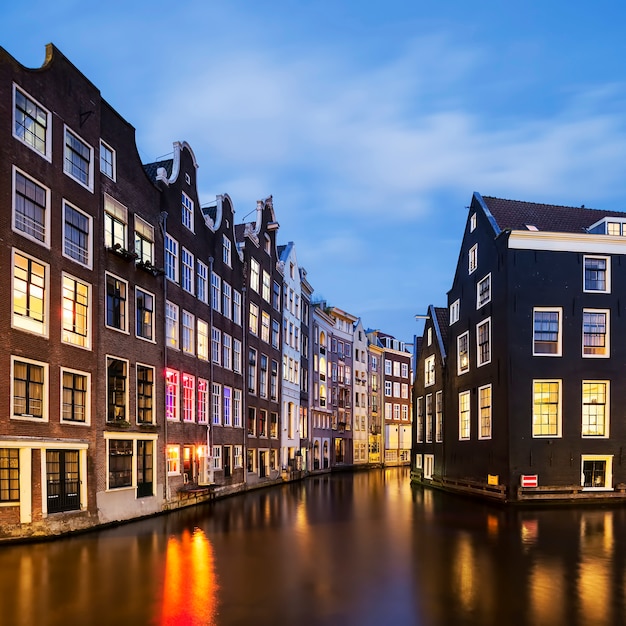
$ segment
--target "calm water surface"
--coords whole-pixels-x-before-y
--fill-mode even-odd
[[[322,477],[253,493],[161,517],[54,542],[0,547],[0,624],[12,626],[103,625],[323,625],[505,625],[626,625],[626,508],[590,508],[510,511],[442,493],[411,488],[407,469],[392,469]]]

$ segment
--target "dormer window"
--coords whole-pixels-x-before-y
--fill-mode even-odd
[[[611,216],[603,219],[590,226],[586,231],[590,234],[603,234],[613,236],[626,236],[626,217],[623,218]]]

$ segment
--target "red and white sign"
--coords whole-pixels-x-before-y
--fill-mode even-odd
[[[538,485],[538,476],[536,475],[521,475],[521,486],[524,487],[537,487]]]

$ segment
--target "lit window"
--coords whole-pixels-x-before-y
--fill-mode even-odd
[[[166,387],[165,401],[166,413],[166,418],[172,420],[178,420],[179,418],[178,408],[179,382],[179,372],[171,369],[166,369],[166,379],[165,383]]]
[[[181,471],[180,460],[180,446],[176,445],[167,445],[167,471],[168,475],[180,475]]]
[[[182,317],[182,346],[183,352],[190,354],[194,354],[195,344],[195,339],[194,335],[195,327],[195,317],[190,313],[183,310]]]
[[[107,327],[122,331],[127,331],[127,286],[126,282],[112,275],[106,274],[106,323]]]
[[[424,386],[430,386],[435,384],[435,355],[429,355],[425,360],[425,379]]]
[[[193,422],[195,419],[195,377],[183,372],[182,379],[182,405],[183,421],[188,422]]]
[[[270,339],[270,317],[267,312],[263,311],[261,321],[261,338],[264,342],[269,343]]]
[[[608,437],[608,382],[598,381],[583,381],[582,386],[582,437]]]
[[[115,152],[112,148],[102,141],[100,141],[100,171],[114,181],[116,177],[116,157]]]
[[[255,259],[251,259],[250,268],[250,288],[254,291],[258,293],[259,291],[259,284],[260,268],[259,263]]]
[[[469,371],[469,333],[466,332],[457,337],[457,371],[459,375]]]
[[[470,391],[464,391],[459,394],[459,440],[468,440],[470,437]]]
[[[609,348],[609,310],[585,310],[583,313],[583,356],[608,357],[610,353]]]
[[[601,489],[611,489],[613,480],[612,475],[612,465],[613,457],[609,455],[605,456],[597,455],[583,455],[581,459],[582,465],[582,485],[586,490]]]
[[[178,349],[179,347],[179,333],[178,318],[179,310],[178,306],[168,301],[166,303],[166,346],[171,348]]]
[[[591,292],[610,293],[610,258],[606,257],[584,256],[584,292]]]
[[[0,448],[0,502],[19,502],[20,496],[19,488],[20,482],[19,448]]]
[[[112,357],[107,357],[107,421],[127,421],[128,417],[127,409],[128,403],[127,390],[128,392],[127,379],[127,371],[128,365],[126,361]]]
[[[426,427],[426,442],[431,444],[433,436],[433,413],[432,398],[432,394],[427,394],[425,400],[425,405]]]
[[[561,309],[545,309],[535,308],[533,311],[533,356],[561,356]]]
[[[105,229],[105,247],[124,250],[127,250],[127,209],[122,204],[105,194],[104,199],[104,205],[105,211],[104,215]]]
[[[90,286],[68,275],[62,275],[62,342],[90,349],[90,316],[89,312],[90,300]]]
[[[50,193],[48,189],[42,186],[33,179],[14,169],[14,201],[13,226],[15,230],[39,243],[49,244],[49,213]]]
[[[487,439],[491,438],[492,420],[492,408],[491,404],[492,392],[492,385],[487,385],[478,388],[479,411],[479,439]]]
[[[136,324],[135,331],[137,337],[151,341],[154,341],[154,296],[136,286],[135,291],[135,302]]]
[[[189,230],[193,232],[194,230],[194,204],[192,200],[182,191],[181,203],[182,219],[182,224]]]
[[[532,431],[533,437],[561,437],[561,382],[558,380],[535,380],[533,383],[533,420]]]
[[[258,335],[258,307],[255,303],[250,303],[249,310],[249,329],[250,333],[256,336]]]
[[[64,256],[72,259],[83,266],[91,267],[91,217],[74,207],[65,202],[63,203],[64,214],[64,239],[63,250]]]
[[[132,486],[133,448],[133,441],[129,439],[108,439],[108,489],[124,488]]]
[[[93,149],[68,128],[65,128],[64,170],[64,172],[82,185],[93,191]]]
[[[51,156],[51,142],[50,135],[52,126],[51,121],[51,114],[36,101],[18,88],[14,86],[14,124],[13,133],[16,138],[49,160]]]
[[[14,250],[13,265],[13,325],[17,328],[42,335],[47,335],[48,288],[47,273],[47,266]]]
[[[205,360],[209,360],[209,353],[208,338],[209,330],[208,323],[198,318],[197,323],[197,352],[198,358]]]
[[[89,407],[89,391],[90,387],[89,374],[66,369],[62,369],[62,405],[61,420],[65,422],[80,423],[84,424],[88,423]]]
[[[48,366],[43,363],[18,359],[13,356],[12,361],[12,380],[13,384],[12,403],[12,416],[18,418],[35,419],[39,421],[47,421],[47,396],[46,391]]]
[[[436,394],[436,405],[435,409],[436,413],[435,440],[439,443],[443,441],[443,408],[442,391],[438,391]]]
[[[491,345],[490,341],[491,337],[490,324],[490,319],[488,319],[477,325],[477,366],[485,365],[491,361]]]
[[[154,228],[136,214],[134,220],[135,230],[135,252],[137,255],[137,261],[146,264],[154,264]]]
[[[146,365],[137,364],[136,369],[137,399],[137,405],[136,409],[137,417],[137,423],[142,424],[146,424],[153,423],[154,377],[154,368]]]

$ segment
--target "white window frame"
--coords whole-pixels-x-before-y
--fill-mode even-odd
[[[104,309],[105,319],[105,324],[106,328],[127,334],[129,333],[128,329],[130,309],[129,292],[129,286],[127,281],[109,272],[105,272],[105,279],[104,283],[105,291]],[[107,282],[108,278],[118,281],[125,286],[125,293],[123,317],[124,316],[122,327],[113,326],[108,323],[107,316],[108,307],[107,303],[108,299],[108,284]]]
[[[477,324],[476,329],[476,352],[477,368],[488,364],[491,362],[492,352],[491,327],[491,318],[489,317]],[[487,325],[487,343],[488,353],[484,358],[481,353],[480,332],[481,328]]]
[[[209,344],[210,344],[209,337],[209,324],[204,320],[198,318],[196,322],[197,328],[196,327],[197,343],[197,354],[198,358],[205,361],[209,360],[210,349]]]
[[[185,192],[181,192],[181,221],[184,227],[193,233],[194,232],[194,202]]]
[[[493,392],[492,383],[478,387],[477,392],[478,400],[478,440],[492,439],[493,415]],[[489,405],[483,404],[481,391],[489,389]]]
[[[532,438],[538,439],[561,438],[562,436],[562,404],[563,382],[559,379],[532,379],[532,413],[531,434]],[[537,393],[535,389],[536,385],[540,385],[543,384],[558,384],[557,395],[556,433],[545,433],[547,434],[536,433],[535,428],[535,394]]]
[[[450,304],[449,313],[449,324],[450,326],[459,321],[460,315],[460,298]]]
[[[491,301],[491,273],[488,273],[487,275],[477,282],[476,289],[476,309],[479,309],[487,304]],[[484,299],[481,299],[482,286],[486,284]]]
[[[435,384],[436,375],[435,368],[435,355],[433,354],[425,358],[424,365],[424,386],[427,387],[431,386]]]
[[[459,440],[462,441],[470,440],[471,436],[471,394],[469,390],[459,392],[458,397],[458,418]]]
[[[12,327],[18,329],[45,337],[49,337],[50,299],[50,266],[42,261],[13,247],[12,252],[11,279],[11,305]],[[43,282],[45,291],[42,304],[42,312],[43,320],[39,321],[28,315],[21,315],[15,312],[15,260],[17,255],[29,261],[36,263],[42,267],[44,272],[44,278]],[[29,294],[32,287],[33,283],[28,281],[29,289]]]
[[[613,455],[598,455],[586,454],[581,456],[581,485],[584,491],[612,491],[613,477],[612,469],[613,459]],[[584,465],[585,461],[605,461],[606,465],[605,474],[605,485],[598,487],[584,487]]]
[[[13,83],[12,124],[12,129],[13,137],[42,157],[50,163],[52,159],[52,113],[38,101],[15,83]],[[16,131],[16,109],[17,105],[16,98],[16,92],[20,92],[23,97],[30,101],[45,114],[45,138],[44,140],[45,148],[43,152],[22,137]]]
[[[191,313],[183,309],[181,317],[181,322],[182,334],[181,343],[182,350],[185,354],[194,355],[195,353],[195,316]]]
[[[583,293],[611,293],[611,257],[603,255],[583,255]],[[587,287],[586,270],[587,272],[587,261],[594,259],[601,259],[606,262],[605,275],[605,289],[592,289]]]
[[[180,341],[179,332],[179,306],[168,300],[166,303],[166,335],[165,339],[167,348],[178,350]]]
[[[582,324],[582,354],[583,358],[610,358],[610,309],[595,309],[585,308],[583,309]],[[604,335],[605,339],[605,349],[604,353],[586,353],[585,338],[585,314],[605,314],[605,331]],[[591,336],[594,333],[590,333]]]
[[[562,357],[562,334],[563,312],[561,307],[533,307],[532,326],[532,352],[533,356],[544,357]],[[552,353],[548,352],[536,352],[536,344],[537,340],[535,338],[536,333],[535,322],[535,315],[538,313],[558,313],[558,334],[556,344],[556,352]]]
[[[35,178],[13,165],[12,170],[12,230],[16,233],[48,249],[50,248],[50,232],[51,194],[50,189]],[[43,239],[39,239],[26,231],[17,227],[16,222],[17,215],[16,210],[17,188],[16,180],[18,174],[27,179],[42,190],[44,193],[44,209],[43,232]]]
[[[60,396],[59,415],[60,423],[81,426],[90,426],[91,422],[91,374],[88,372],[73,369],[61,366],[60,371],[59,385],[60,383]],[[63,408],[64,404],[64,392],[63,379],[64,373],[74,374],[85,377],[86,382],[85,395],[85,417],[83,421],[77,420],[68,420],[63,417],[64,412]]]
[[[167,279],[175,283],[179,283],[179,245],[177,240],[167,233],[165,234],[165,270]]]
[[[209,304],[209,278],[208,280],[209,269],[207,265],[201,261],[197,259],[197,268],[196,272],[197,280],[197,289],[196,293],[199,300],[205,304]]]
[[[116,182],[116,151],[108,144],[101,139],[100,142],[99,158],[100,172],[112,180]],[[106,167],[103,167],[103,163],[107,165],[110,163],[107,160],[103,158],[106,152],[109,152],[111,156],[111,172],[109,173]]]
[[[469,331],[466,331],[457,337],[457,374],[460,375],[467,373],[470,369],[470,350]],[[467,358],[465,364],[462,363],[461,358],[461,350],[460,352],[461,342],[464,338],[467,346]]]
[[[195,262],[193,254],[183,246],[181,249],[181,273],[180,282],[182,289],[193,295],[194,293],[194,286],[195,278],[194,274],[195,268]]]
[[[93,260],[93,218],[75,205],[64,199],[63,202],[63,242],[62,253],[64,257],[81,266],[92,270]],[[65,234],[66,216],[66,210],[68,207],[85,217],[88,223],[87,244],[87,248],[86,252],[87,256],[87,262],[85,263],[77,259],[66,252],[66,238]]]
[[[71,129],[66,125],[64,125],[63,144],[63,171],[66,175],[86,189],[93,193],[94,181],[94,148],[77,133]],[[87,183],[83,182],[80,178],[74,175],[69,168],[67,163],[66,152],[68,149],[68,135],[72,135],[72,137],[89,150],[89,158],[87,176]]]
[[[476,243],[469,249],[468,254],[468,274],[472,274],[477,269],[478,265],[478,244]]]
[[[88,350],[91,350],[92,332],[92,289],[91,285],[69,274],[63,272],[61,275],[61,314],[62,318],[61,325],[61,339],[62,343]],[[63,319],[65,316],[65,279],[69,279],[86,287],[87,289],[86,336],[84,342],[71,340],[72,336],[82,337],[72,331],[64,327]],[[74,299],[70,300],[75,303]]]
[[[11,420],[29,421],[40,423],[49,422],[49,405],[48,401],[49,391],[49,363],[41,362],[35,360],[12,355],[11,360],[10,411],[9,415]],[[40,418],[30,414],[14,415],[15,405],[15,376],[14,371],[16,362],[20,362],[28,365],[32,365],[43,368],[43,390],[41,402],[42,402],[41,408],[42,414]]]
[[[581,436],[585,439],[608,439],[610,435],[610,381],[606,380],[583,380],[581,387],[581,404],[582,408],[581,423]],[[596,407],[602,404],[594,401],[589,402],[585,402],[585,385],[604,385],[604,409],[603,424],[604,432],[600,434],[585,433],[585,407]]]

